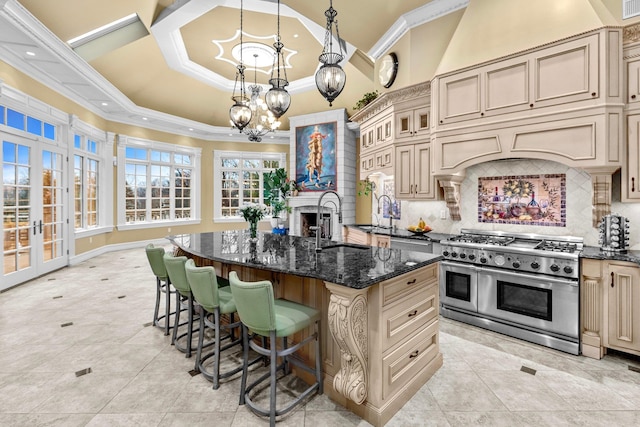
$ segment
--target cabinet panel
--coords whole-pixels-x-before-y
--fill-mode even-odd
[[[640,102],[640,59],[635,61],[630,61],[627,65],[627,102],[630,103]]]
[[[630,267],[610,264],[609,272],[608,301],[608,330],[606,343],[610,346],[637,351],[640,351],[640,269],[636,267]]]
[[[599,96],[598,35],[593,35],[542,50],[533,58],[535,101],[536,107],[595,98]]]
[[[396,146],[395,151],[395,169],[394,174],[395,196],[398,199],[433,199],[437,197],[436,179],[432,174],[432,151],[430,142],[424,142],[411,145]]]
[[[529,103],[528,62],[520,61],[514,64],[496,69],[487,71],[486,76],[486,100],[485,109],[486,113],[502,111],[506,108],[513,107],[526,107]]]
[[[627,136],[628,150],[627,167],[623,168],[622,193],[623,201],[636,201],[640,199],[640,189],[638,188],[640,173],[640,115],[633,115],[627,117]]]
[[[383,350],[391,348],[411,335],[417,330],[431,321],[437,316],[439,308],[438,305],[438,286],[434,284],[418,291],[406,297],[397,303],[382,312],[383,338]]]
[[[415,197],[418,198],[431,198],[435,197],[435,181],[432,176],[431,171],[432,169],[431,164],[432,158],[431,143],[421,143],[414,146],[415,166],[414,175]]]
[[[480,110],[480,91],[481,87],[480,82],[480,75],[478,71],[468,73],[463,73],[443,78],[440,83],[441,90],[440,95],[440,104],[439,119],[448,121],[454,118],[467,118],[479,116]]]

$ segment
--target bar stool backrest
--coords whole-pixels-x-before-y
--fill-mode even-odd
[[[213,312],[220,305],[218,287],[216,273],[214,267],[210,266],[197,267],[192,259],[188,259],[185,264],[186,276],[195,300],[209,312]]]
[[[186,276],[185,265],[187,258],[186,256],[180,256],[174,257],[171,253],[166,253],[163,258],[166,269],[171,283],[182,296],[189,296],[191,291],[189,283]]]
[[[252,331],[260,335],[269,337],[271,331],[276,329],[276,319],[274,305],[274,296],[271,281],[244,282],[239,279],[236,272],[233,271],[229,273],[229,278],[231,290],[240,319],[245,326]]]
[[[165,252],[164,248],[160,247],[156,247],[152,244],[148,244],[145,249],[148,260],[152,270],[155,276],[161,280],[166,280],[168,276],[167,273],[163,258]]]

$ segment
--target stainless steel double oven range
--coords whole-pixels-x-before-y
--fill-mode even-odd
[[[444,259],[441,263],[440,298],[441,304],[440,311],[443,316],[574,354],[579,354],[579,255],[583,247],[583,240],[577,237],[511,233],[462,229],[461,234],[440,242]]]

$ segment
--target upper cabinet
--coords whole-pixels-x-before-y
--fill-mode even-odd
[[[403,109],[394,113],[395,121],[395,142],[408,141],[423,137],[429,137],[430,133],[429,120],[429,108],[420,102],[417,102],[415,106],[404,106]]]
[[[600,79],[599,34],[592,34],[574,40],[519,56],[465,71],[442,77],[438,82],[439,103],[437,120],[441,125],[486,117],[519,112],[557,105],[598,98]]]

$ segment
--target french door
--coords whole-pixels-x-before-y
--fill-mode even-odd
[[[64,199],[67,195],[66,174],[67,164],[65,151],[41,142],[0,132],[2,142],[3,192],[3,266],[0,291],[67,265],[67,251],[66,232],[68,212],[64,209]]]

